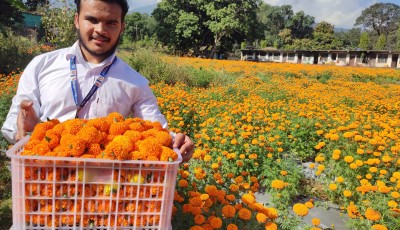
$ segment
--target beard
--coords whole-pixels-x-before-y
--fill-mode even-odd
[[[102,52],[97,52],[89,48],[88,46],[82,38],[79,28],[77,31],[79,42],[79,43],[87,52],[93,56],[103,59],[107,58],[108,57],[114,53],[117,47],[120,40],[121,35],[120,34],[117,40],[110,49]],[[90,37],[90,39],[93,39],[93,37]]]

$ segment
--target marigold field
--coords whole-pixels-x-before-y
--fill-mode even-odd
[[[159,106],[169,122],[170,129],[175,132],[186,132],[197,144],[192,160],[179,167],[173,213],[173,229],[293,229],[298,226],[308,229],[322,229],[320,221],[314,218],[308,226],[301,221],[318,202],[329,201],[339,205],[350,229],[400,229],[400,173],[399,169],[400,133],[400,71],[395,69],[362,68],[278,63],[263,63],[186,58],[164,57],[165,62],[178,66],[185,65],[200,69],[208,69],[223,72],[228,77],[235,77],[229,83],[200,88],[190,87],[183,84],[170,85],[159,83],[151,86],[159,100]],[[2,97],[13,95],[18,81],[19,73],[2,76],[0,92]],[[272,195],[272,204],[260,204],[253,194],[261,189]],[[308,162],[317,179],[306,178],[301,170],[301,162]],[[321,188],[317,193],[313,185]],[[298,201],[304,196],[310,199]]]

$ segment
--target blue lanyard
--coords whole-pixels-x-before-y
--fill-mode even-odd
[[[116,57],[115,56],[111,64],[105,67],[102,71],[94,84],[89,92],[79,105],[78,103],[77,82],[77,75],[76,60],[76,56],[75,56],[71,58],[70,59],[70,71],[71,87],[74,100],[77,107],[76,115],[75,118],[78,118],[79,111],[83,108],[88,101],[94,94],[101,85],[103,82],[107,74],[111,67],[116,61]]]

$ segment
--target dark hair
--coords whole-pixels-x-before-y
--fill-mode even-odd
[[[127,14],[129,7],[127,0],[99,0],[101,1],[109,3],[115,3],[121,6],[122,10],[122,20],[123,22],[126,14]],[[75,3],[77,7],[77,12],[79,15],[80,11],[80,6],[81,0],[74,0]]]

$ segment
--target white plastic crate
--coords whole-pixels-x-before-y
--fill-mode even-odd
[[[127,161],[35,156],[21,156],[22,149],[30,137],[26,137],[7,151],[7,156],[11,158],[13,226],[13,230],[50,229],[130,229],[163,230],[170,228],[174,194],[178,167],[182,159],[180,153],[178,161],[170,162],[133,160]]]

